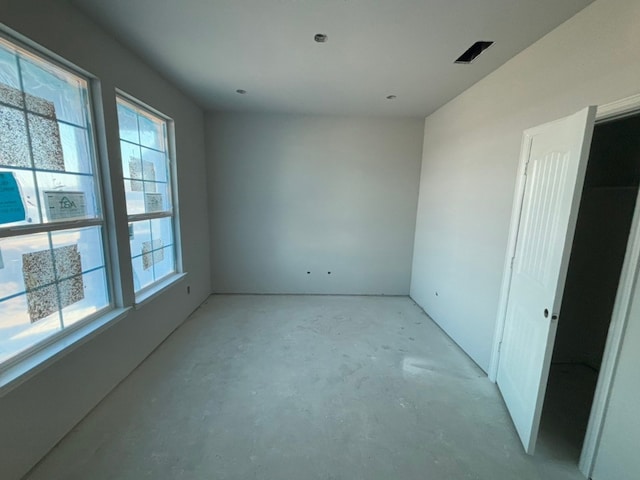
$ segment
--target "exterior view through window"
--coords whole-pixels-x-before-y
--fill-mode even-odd
[[[129,100],[118,97],[118,115],[123,175],[129,224],[129,234],[135,293],[142,292],[168,276],[176,272],[176,259],[174,235],[174,214],[172,200],[171,160],[168,145],[168,120]]]
[[[0,368],[12,363],[36,348],[78,326],[83,322],[100,315],[111,307],[104,253],[104,230],[100,186],[97,170],[88,80],[0,37]]]

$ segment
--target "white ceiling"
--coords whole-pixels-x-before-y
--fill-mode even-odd
[[[594,0],[88,0],[72,0],[75,4],[200,102],[205,108],[213,110],[266,111],[320,114],[426,116],[479,80]],[[456,65],[452,62],[473,43],[480,40],[491,40],[497,42],[471,65]],[[328,43],[314,43],[315,33],[327,33]],[[235,94],[236,89],[247,89],[248,95]],[[396,100],[385,100],[391,94],[398,95]]]

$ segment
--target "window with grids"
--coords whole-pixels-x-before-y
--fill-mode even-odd
[[[174,215],[172,197],[172,171],[168,140],[168,120],[140,105],[122,97],[118,97],[117,101],[122,163],[128,219],[134,286],[136,293],[142,292],[168,276],[176,272],[176,254],[174,238]]]
[[[0,37],[0,363],[7,364],[64,333],[70,328],[99,315],[111,307],[105,261],[104,224],[102,212],[100,186],[97,170],[88,80],[81,75],[50,61]]]

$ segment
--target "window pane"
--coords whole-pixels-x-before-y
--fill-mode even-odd
[[[157,239],[161,242],[163,247],[173,245],[173,223],[172,218],[168,217],[167,218],[163,218],[151,220],[151,234],[153,239]]]
[[[167,167],[167,158],[165,154],[143,147],[141,149],[142,157],[141,157],[145,166],[143,170],[145,180],[161,182],[168,182]]]
[[[1,105],[0,106],[0,130],[2,133],[0,136],[0,165],[5,166],[23,167],[27,168],[31,167],[31,161],[29,149],[26,123],[24,111]]]
[[[143,259],[141,255],[132,259],[133,274],[134,280],[134,288],[136,292],[150,285],[154,282],[153,269],[147,264],[143,266]]]
[[[32,156],[35,169],[65,171],[65,165],[60,134],[60,130],[56,120],[33,114],[27,113],[29,134],[31,138]]]
[[[154,273],[156,281],[162,279],[170,274],[175,272],[174,250],[173,247],[166,247],[162,249],[154,252]]]
[[[88,227],[80,230],[66,230],[7,238],[0,240],[0,247],[2,254],[2,268],[0,268],[0,279],[2,283],[0,290],[0,299],[25,292],[33,292],[72,277],[104,267],[104,258],[100,238],[100,227]]]
[[[143,246],[143,264],[153,265],[154,275],[154,279],[157,281],[175,271],[173,231],[173,222],[171,217],[151,220],[151,232],[152,240],[150,244]]]
[[[51,335],[62,330],[58,311],[34,323],[29,319],[27,299],[25,294],[6,300],[0,301],[0,363],[45,339]]]
[[[109,305],[109,301],[105,270],[101,268],[71,279],[61,282],[60,287],[62,297],[74,297],[72,298],[67,298],[67,306],[62,309],[62,320],[65,328],[101,310]],[[81,298],[76,301],[72,301],[76,296],[80,296],[81,288],[82,292]]]
[[[87,81],[63,69],[38,58],[0,39],[0,99],[10,105],[0,105],[0,166],[11,172],[11,167],[27,171],[41,171],[34,177],[33,173],[20,174],[18,169],[12,172],[20,187],[21,202],[26,212],[25,219],[11,221],[0,219],[0,227],[11,225],[47,222],[72,219],[99,218],[100,212],[97,185],[93,178],[94,162],[90,133]],[[52,207],[49,202],[64,201],[72,210]],[[85,178],[65,176],[66,173],[83,173]],[[63,198],[65,192],[72,192],[75,196]],[[24,87],[22,92],[20,78]]]
[[[145,213],[144,198],[144,192],[142,180],[142,165],[139,145],[135,145],[121,140],[121,151],[123,174],[125,181],[125,190],[127,206],[127,213],[130,215]]]
[[[127,205],[127,213],[130,215],[141,214],[145,212],[144,195],[141,181],[133,180],[125,180],[125,190]]]
[[[20,258],[21,272],[23,280],[22,284],[26,290],[27,306],[30,322],[34,323],[58,314],[59,310],[59,302],[53,258],[53,253],[48,244],[48,234],[38,235],[38,241],[25,245],[17,245]],[[33,251],[34,243],[38,245],[37,250]]]
[[[29,94],[26,99],[27,109],[32,112],[43,113],[43,107],[48,106],[53,112],[57,119],[79,126],[86,126],[85,118],[87,107],[84,100],[83,92],[86,88],[86,82],[71,74],[36,59],[21,57],[20,62],[25,93]]]
[[[27,288],[23,263],[23,256],[49,249],[49,241],[47,233],[34,234],[18,237],[12,237],[0,239],[0,280],[0,312],[2,309],[2,299],[21,293],[25,292]],[[52,277],[46,277],[46,269],[39,275],[45,283],[53,281]],[[1,312],[0,317],[5,317],[4,312]]]
[[[83,220],[100,219],[101,211],[98,179],[94,175],[96,170],[91,133],[88,87],[86,80],[0,38],[0,205],[0,344],[0,363],[22,351],[36,345],[48,337],[110,305],[103,244],[102,226],[82,226]],[[78,221],[76,228],[52,231],[49,222]],[[24,226],[25,230],[8,232],[7,227]]]
[[[79,229],[36,234],[0,239],[0,325],[11,326],[12,331],[47,332],[51,330],[49,319],[55,319],[60,324],[59,314],[62,309],[64,325],[79,321],[109,305],[109,299],[101,237],[101,227],[88,227]],[[32,330],[30,325],[45,322],[49,327]],[[0,332],[0,342],[9,340],[8,336]]]
[[[158,119],[154,119],[142,113],[138,115],[140,142],[142,146],[147,147],[164,152],[165,151],[164,122]]]
[[[72,126],[38,114],[26,113],[26,121],[24,111],[16,108],[0,105],[0,128],[2,132],[0,136],[0,165],[28,168],[34,167],[37,169],[88,173],[92,172],[92,156],[89,145],[89,133],[87,129]]]
[[[171,198],[168,184],[164,183],[160,183],[144,182],[143,186],[144,192],[144,208],[146,213],[167,212],[171,212],[172,208],[171,203]]]
[[[104,255],[102,247],[102,236],[101,227],[87,227],[75,230],[65,230],[53,232],[51,234],[54,251],[61,251],[61,247],[72,246],[76,246],[81,262],[81,273],[104,267]],[[59,255],[56,254],[56,263],[59,278],[65,278],[80,272],[64,273],[69,271],[62,265],[67,258],[63,254]]]
[[[119,98],[118,105],[123,173],[127,203],[127,210],[131,220],[133,215],[152,215],[156,214],[171,215],[172,211],[171,180],[166,136],[167,122],[162,118],[126,100]],[[132,221],[129,226],[133,273],[135,290],[138,291],[176,271],[173,217],[169,216],[157,219]]]
[[[88,130],[64,124],[59,124],[60,133],[64,160],[64,171],[76,173],[85,173],[89,174],[93,172],[93,162]]]
[[[13,51],[0,49],[0,102],[6,103],[13,106],[19,107],[23,107],[23,97],[20,88],[16,56]]]
[[[139,144],[139,139],[137,119],[137,113],[131,108],[118,101],[117,109],[120,134],[120,138],[135,144]]]
[[[175,271],[175,258],[173,234],[173,221],[171,217],[139,221],[130,223],[130,242],[132,258],[132,265],[134,272],[134,283],[137,290],[143,288]]]
[[[148,219],[143,221],[133,222],[129,224],[130,249],[132,257],[141,256],[143,252],[143,245],[144,245],[151,241],[151,223]]]
[[[141,154],[139,145],[130,143],[125,141],[121,141],[121,153],[123,169],[123,177],[133,179],[142,180],[142,169]]]

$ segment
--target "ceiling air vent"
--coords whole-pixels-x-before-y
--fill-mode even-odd
[[[471,64],[477,57],[491,46],[495,42],[491,41],[479,41],[475,43],[458,58],[454,63],[461,64]]]
[[[314,36],[314,40],[318,43],[326,43],[328,39],[328,36],[325,34],[319,33]]]

